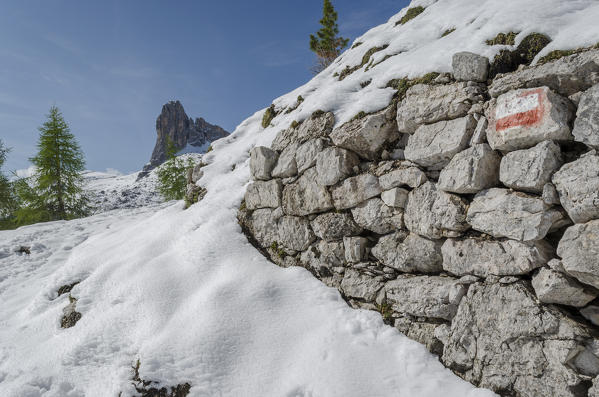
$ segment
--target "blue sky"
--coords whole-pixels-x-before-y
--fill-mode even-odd
[[[29,167],[28,158],[35,154],[38,131],[50,106],[54,103],[61,109],[82,147],[86,157],[88,169],[99,170],[114,168],[126,172],[138,170],[148,161],[155,141],[155,120],[165,102],[174,99],[181,100],[189,117],[201,117],[230,131],[244,119],[276,98],[309,80],[313,55],[308,48],[308,36],[317,30],[322,11],[322,0],[184,1],[126,0],[81,1],[71,0],[3,0],[0,10],[0,138],[12,149],[7,162],[8,171]],[[386,21],[407,4],[408,0],[332,0],[338,12],[341,34],[353,40],[370,28]]]

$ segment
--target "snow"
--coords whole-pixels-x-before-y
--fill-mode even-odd
[[[160,204],[144,203],[141,208],[116,209],[79,220],[39,224],[0,233],[0,389],[2,396],[101,396],[134,395],[130,382],[132,364],[140,358],[140,376],[166,386],[190,382],[192,396],[268,396],[313,397],[324,396],[485,397],[495,395],[458,379],[422,346],[384,324],[377,312],[350,309],[336,290],[327,287],[302,268],[282,269],[269,262],[247,242],[235,217],[249,180],[248,153],[253,146],[269,145],[278,131],[318,110],[334,111],[338,125],[360,111],[374,111],[386,106],[394,92],[384,87],[391,78],[414,77],[430,71],[449,71],[452,53],[467,50],[492,57],[500,48],[486,46],[483,41],[503,31],[523,31],[518,40],[531,30],[546,33],[554,40],[545,51],[591,45],[598,32],[599,4],[594,0],[505,0],[415,0],[410,6],[426,5],[425,12],[406,25],[394,27],[406,9],[356,40],[363,44],[343,54],[336,63],[302,87],[274,101],[278,109],[294,105],[298,94],[305,99],[295,111],[278,115],[268,129],[261,128],[262,109],[239,125],[233,134],[212,144],[214,150],[204,155],[204,175],[200,182],[209,192],[201,202],[184,211],[182,202]],[[69,296],[56,297],[58,287],[80,281],[71,292],[83,317],[73,328],[60,329],[60,318]],[[358,63],[369,48],[386,44],[390,46],[374,55],[375,62],[388,54],[397,54],[368,71],[360,69],[340,82],[333,74]],[[96,191],[127,190],[136,175],[88,174]],[[31,255],[14,252],[21,246],[31,246]],[[441,33],[455,26],[455,32],[441,39]],[[362,90],[359,83],[369,79],[373,82]]]

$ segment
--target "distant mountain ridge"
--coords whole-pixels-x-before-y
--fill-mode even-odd
[[[230,134],[220,126],[210,124],[204,119],[200,117],[195,119],[188,117],[181,103],[178,101],[170,101],[163,106],[161,112],[156,121],[156,129],[157,137],[155,146],[150,161],[144,167],[142,171],[139,175],[139,178],[145,177],[150,171],[165,161],[167,156],[166,151],[169,137],[175,144],[178,150],[182,150],[187,148],[186,152],[195,151],[200,152],[204,151],[209,143]],[[195,150],[190,150],[190,147]]]

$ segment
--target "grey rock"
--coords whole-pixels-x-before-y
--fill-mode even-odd
[[[82,315],[81,313],[76,311],[76,304],[77,300],[70,295],[69,296],[69,303],[63,310],[63,315],[61,319],[61,328],[70,328],[76,325],[77,322],[81,319]]]
[[[379,184],[378,178],[371,174],[367,173],[345,179],[340,185],[333,187],[331,193],[333,202],[336,209],[348,209],[356,206],[362,202],[368,199],[379,195],[382,190]]]
[[[269,181],[255,181],[248,186],[245,195],[245,200],[247,208],[251,210],[262,208],[275,208],[281,206],[281,201],[282,185],[280,180],[271,180]]]
[[[577,307],[584,307],[591,301],[596,298],[598,293],[586,290],[584,286],[574,279],[562,273],[546,268],[542,268],[532,277],[532,285],[540,301],[544,303],[555,304],[559,304]]]
[[[583,316],[585,318],[595,325],[599,327],[599,306],[595,305],[589,305],[584,308],[580,309],[580,312]]]
[[[288,178],[293,177],[297,175],[298,171],[297,165],[295,157],[296,152],[299,146],[300,145],[296,143],[292,143],[283,150],[279,156],[277,163],[271,173],[273,178]]]
[[[319,240],[313,244],[305,251],[300,254],[300,261],[304,264],[317,271],[322,276],[329,274],[333,271],[333,268],[343,266],[345,265],[345,250],[343,241],[330,241]]]
[[[489,92],[491,96],[496,97],[508,91],[521,88],[529,88],[543,86],[547,86],[564,96],[569,96],[577,92],[586,90],[599,82],[599,49],[589,51],[561,58],[558,60],[537,66],[526,67],[513,73],[497,76],[494,80],[489,88]]]
[[[577,160],[566,164],[555,173],[552,179],[553,183],[557,189],[561,203],[571,219],[576,223],[583,223],[589,220],[599,218],[599,154],[593,151],[586,154]]]
[[[266,208],[252,211],[245,223],[251,234],[262,247],[268,247],[279,239],[278,226],[277,228],[278,221],[283,215],[281,208],[275,209]]]
[[[320,238],[327,241],[338,240],[344,237],[360,234],[362,232],[362,228],[356,224],[351,215],[347,213],[336,213],[332,212],[319,215],[310,223],[316,235]]]
[[[441,355],[443,347],[441,341],[436,338],[435,334],[435,330],[439,325],[439,320],[428,321],[407,315],[403,315],[395,319],[394,326],[401,332],[409,338],[423,344],[431,353]]]
[[[202,118],[193,119],[186,114],[182,104],[178,101],[170,101],[163,106],[161,113],[156,120],[156,129],[157,137],[150,161],[139,175],[138,180],[148,175],[150,171],[167,160],[168,156],[167,152],[169,141],[173,143],[178,151],[188,146],[198,148],[207,145],[205,144],[227,136],[229,133],[217,125],[213,125],[207,122]]]
[[[305,216],[311,214],[323,212],[333,208],[331,197],[326,188],[317,184],[316,179],[316,172],[313,168],[308,170],[294,183],[285,186],[283,190],[283,197],[282,204],[284,212],[289,215],[300,216]]]
[[[480,191],[497,185],[499,181],[499,166],[502,158],[486,144],[479,144],[465,150],[455,155],[448,165],[442,170],[439,177],[438,186],[443,191],[466,194],[469,193],[476,193]]]
[[[572,118],[572,111],[568,100],[554,93],[547,87],[511,91],[501,95],[491,107],[490,112],[489,127],[487,131],[487,139],[491,147],[496,150],[509,151],[529,148],[545,140],[567,141],[573,139],[569,125]]]
[[[394,117],[395,109],[392,107],[364,117],[360,119],[353,120],[335,129],[330,135],[330,137],[336,146],[353,151],[363,158],[371,160],[377,158],[386,143],[394,141],[398,139],[399,135]]]
[[[551,205],[557,205],[561,204],[560,200],[559,195],[555,186],[551,183],[547,183],[543,186],[542,195],[542,199],[546,204]]]
[[[415,189],[410,192],[404,216],[404,221],[408,230],[419,235],[434,239],[439,239],[443,237],[456,237],[460,235],[470,227],[466,222],[466,213],[468,205],[466,201],[458,196],[438,190],[435,184],[428,182],[423,185]]]
[[[409,162],[404,162],[400,167],[380,176],[379,181],[381,188],[385,190],[388,190],[396,187],[407,186],[414,188],[418,187],[425,183],[428,179],[425,173],[415,165]]]
[[[434,318],[450,320],[455,316],[460,301],[469,287],[458,283],[458,280],[450,277],[401,275],[395,280],[390,281],[385,284],[385,290],[387,301],[395,312],[419,317]]]
[[[316,163],[316,159],[318,154],[323,151],[326,146],[326,142],[321,138],[320,138],[307,141],[298,147],[295,156],[298,172],[299,174],[303,173],[307,169],[313,167]]]
[[[580,281],[585,284],[591,285],[596,288],[599,288],[599,268],[598,264],[599,252],[599,220],[594,220],[584,224],[577,224],[568,228],[564,234],[558,245],[557,252],[562,259],[562,263],[566,272]]]
[[[560,147],[551,141],[544,141],[529,149],[518,150],[506,154],[501,161],[500,172],[500,179],[502,183],[508,187],[518,190],[535,193],[542,193],[546,183],[550,182],[553,174],[563,164]]]
[[[469,86],[465,81],[452,84],[444,85],[431,85],[419,84],[414,86],[407,90],[405,98],[398,104],[397,111],[397,120],[399,132],[413,134],[420,125],[434,123],[444,120],[450,120],[466,116],[473,103],[483,99],[479,96],[484,92],[482,88],[478,86]]]
[[[488,76],[489,64],[489,59],[480,55],[469,52],[461,52],[453,55],[452,61],[452,65],[454,78],[458,81],[465,81],[486,82]]]
[[[588,397],[599,397],[599,377],[595,377],[593,380],[592,386],[591,387],[588,391]]]
[[[586,91],[581,97],[577,112],[573,130],[572,132],[575,140],[581,142],[594,149],[599,149],[599,83]]]
[[[402,272],[409,273],[437,273],[443,270],[442,264],[443,260],[441,253],[441,241],[430,240],[413,233],[409,234],[405,232],[399,232],[381,237],[378,242],[372,249],[372,255],[384,264],[384,265]]]
[[[436,327],[434,331],[434,336],[444,344],[446,344],[449,339],[451,328],[449,324],[441,324]]]
[[[365,229],[366,229],[379,234],[386,234],[403,227],[403,211],[386,205],[380,198],[373,198],[363,202],[351,210],[352,215],[356,223]]]
[[[482,116],[477,120],[477,125],[473,133],[472,137],[470,141],[470,147],[478,144],[482,144],[487,142],[487,135],[488,121],[486,117]]]
[[[376,278],[361,273],[356,270],[350,268],[345,271],[343,279],[341,283],[341,288],[344,294],[349,297],[363,300],[369,302],[374,301],[378,293],[385,284]]]
[[[368,240],[363,237],[344,237],[343,242],[345,250],[345,258],[347,262],[352,263],[357,263],[362,261],[366,259],[368,252]]]
[[[267,180],[271,179],[271,173],[277,162],[278,154],[274,151],[266,147],[253,147],[250,152],[250,173],[255,180]]]
[[[191,182],[195,184],[196,183],[203,177],[203,170],[202,170],[205,165],[206,164],[200,163],[196,165],[195,165],[192,172]]]
[[[473,132],[476,126],[476,120],[470,115],[465,117],[448,121],[441,121],[434,124],[424,125],[420,126],[409,139],[408,144],[405,149],[405,155],[406,159],[422,166],[437,170],[442,168],[448,164],[454,155],[467,147]]]
[[[323,186],[331,186],[348,177],[353,174],[353,170],[359,163],[359,159],[356,154],[347,150],[335,147],[329,147],[319,153],[316,160],[317,182]]]
[[[408,198],[409,192],[405,189],[396,187],[385,191],[381,193],[381,198],[385,204],[391,207],[401,208],[405,208]]]
[[[480,192],[476,195],[468,210],[467,221],[474,229],[493,236],[497,238],[502,237],[523,241],[542,240],[554,224],[563,219],[563,215],[560,211],[550,207],[537,197],[518,192],[514,192],[507,189],[494,188]]]
[[[294,251],[305,251],[310,245],[310,244],[316,240],[316,236],[310,227],[309,221],[305,218],[290,216],[284,216],[279,219],[277,226],[279,238],[278,243],[284,247]]]
[[[524,281],[510,284],[471,284],[466,296],[462,299],[457,313],[452,322],[450,333],[442,357],[443,363],[461,374],[463,378],[478,385],[509,396],[562,396],[573,397],[582,395],[576,390],[584,390],[585,377],[578,374],[574,364],[581,354],[586,356],[587,348],[586,344],[590,339],[590,330],[579,324],[555,307],[541,305]]]
[[[549,243],[542,240],[528,243],[512,240],[489,240],[469,238],[465,239],[447,239],[441,249],[443,257],[443,269],[448,272],[457,276],[472,275],[483,277],[491,275],[501,276],[526,274],[546,264],[552,258],[554,251]]]
[[[273,150],[282,151],[292,143],[296,143],[301,144],[309,140],[329,136],[335,121],[334,114],[330,112],[322,113],[317,112],[303,121],[300,125],[295,128],[291,127],[285,130],[280,131],[272,142],[271,147]]]

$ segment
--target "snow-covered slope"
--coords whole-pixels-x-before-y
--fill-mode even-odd
[[[278,109],[293,105],[300,94],[305,99],[295,111],[277,116],[269,129],[261,128],[262,110],[245,120],[232,135],[212,144],[214,150],[203,157],[207,165],[201,183],[209,191],[204,199],[186,211],[180,203],[111,211],[80,220],[35,225],[0,233],[0,392],[4,396],[100,396],[135,395],[130,384],[131,366],[139,358],[141,377],[169,385],[190,382],[190,396],[429,396],[468,397],[493,395],[457,378],[422,347],[384,324],[378,313],[350,309],[337,293],[300,268],[280,269],[268,261],[245,240],[235,216],[249,180],[248,151],[256,145],[269,145],[278,131],[320,109],[334,111],[339,124],[361,111],[370,111],[385,107],[394,92],[383,87],[389,79],[449,69],[451,53],[470,49],[488,56],[498,49],[480,44],[500,31],[542,31],[555,39],[551,47],[564,48],[590,44],[591,36],[597,37],[596,19],[599,5],[595,0],[513,0],[507,1],[443,0],[413,2],[428,7],[422,15],[405,25],[394,27],[405,10],[357,40],[364,44],[346,53],[331,67],[304,86],[274,101]],[[375,54],[375,60],[395,52],[404,51],[366,72],[358,70],[340,82],[333,74],[358,63],[367,49],[389,43],[387,49]],[[82,316],[73,328],[60,329],[62,310],[68,303],[67,295],[57,296],[58,287],[80,281],[71,292]],[[13,252],[21,245],[31,246],[31,255]],[[457,31],[441,39],[441,32],[455,26]],[[373,82],[362,90],[359,83],[370,78]]]
[[[117,172],[108,172],[87,171],[84,173],[85,189],[90,199],[90,203],[93,208],[93,213],[98,213],[116,209],[129,208],[136,208],[163,202],[164,200],[157,190],[157,172],[160,168],[160,166],[150,171],[145,177],[138,179],[139,172],[123,175]],[[201,162],[202,154],[189,151],[184,153],[180,152],[179,156],[185,162],[189,157],[196,163]]]

